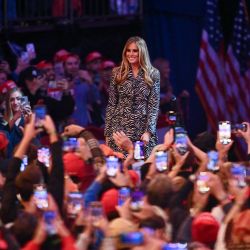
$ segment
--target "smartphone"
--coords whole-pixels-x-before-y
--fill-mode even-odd
[[[168,168],[168,152],[162,151],[157,151],[155,154],[155,162],[156,168],[158,172],[163,172],[167,170]]]
[[[56,218],[56,214],[55,211],[47,210],[48,211],[44,211],[43,215],[45,223],[46,228],[46,232],[50,235],[53,235],[57,233],[57,232],[53,224],[54,219]]]
[[[25,63],[29,63],[29,55],[27,51],[25,51],[21,53],[21,57],[20,57],[23,62]]]
[[[78,139],[74,137],[70,137],[68,138],[64,138],[63,141],[63,151],[68,152],[73,152],[77,151],[77,150],[79,147]]]
[[[188,250],[188,246],[187,243],[168,243],[164,245],[162,249],[163,250]]]
[[[219,169],[218,162],[219,156],[217,151],[212,150],[207,153],[209,161],[207,165],[207,169],[210,171],[218,171]]]
[[[27,155],[23,155],[25,156],[23,157],[20,169],[20,171],[24,171],[28,164],[28,159]]]
[[[209,176],[208,176],[207,172],[200,172],[200,173],[197,178],[197,181],[196,181],[199,192],[203,194],[207,193],[210,189],[210,187],[208,185]]]
[[[175,142],[176,148],[179,153],[179,154],[183,155],[188,151],[187,140],[187,133],[184,128],[180,127],[175,127],[174,131],[175,135]]]
[[[67,198],[67,213],[69,217],[74,218],[78,215],[79,212],[83,210],[84,206],[84,202],[83,193],[79,192],[69,192]]]
[[[231,173],[233,177],[237,182],[237,186],[240,188],[245,188],[243,187],[247,186],[246,180],[247,174],[246,167],[241,165],[236,164],[231,167]]]
[[[142,191],[137,189],[138,190],[133,191],[131,194],[131,198],[130,209],[133,211],[140,211],[143,205],[143,201],[144,193]]]
[[[44,105],[36,105],[34,106],[35,120],[35,127],[39,128],[43,127],[42,122],[45,118],[47,113],[46,108],[46,106]]]
[[[177,115],[175,111],[168,111],[167,116],[167,121],[171,124],[169,125],[173,125],[176,124],[177,116]]]
[[[115,177],[118,171],[121,167],[121,163],[119,159],[120,158],[118,158],[114,156],[108,156],[110,157],[106,157],[106,163],[107,171],[107,175],[110,177]]]
[[[122,233],[119,238],[119,242],[125,247],[125,246],[127,247],[131,247],[141,245],[144,243],[144,238],[142,233],[140,232],[130,232],[128,233]]]
[[[224,144],[225,145],[230,143],[231,141],[231,123],[228,121],[220,121],[219,124],[219,135],[218,133],[220,143]]]
[[[242,130],[244,132],[248,131],[247,130],[247,124],[240,123],[242,124],[237,124],[231,125],[231,131],[233,132],[237,132],[238,130]]]
[[[42,209],[40,210],[44,210],[48,208],[48,195],[47,190],[44,184],[36,184],[38,185],[34,185],[34,195],[35,201],[37,208]]]
[[[37,151],[37,157],[38,161],[42,163],[47,167],[49,167],[50,163],[50,155],[51,157],[50,149],[47,147],[42,147],[43,148],[39,148]]]
[[[49,80],[48,87],[50,89],[56,89],[57,87],[57,82],[53,80],[51,80],[50,82]]]
[[[29,101],[27,96],[22,96],[21,99],[21,105],[24,106],[30,105]]]
[[[26,44],[26,51],[30,54],[34,54],[35,52],[35,45],[33,43],[30,43]]]
[[[90,219],[92,223],[92,225],[94,225],[95,226],[100,220],[103,216],[104,212],[103,211],[102,203],[98,201],[95,201],[90,203],[88,209],[88,213],[90,217]]]
[[[137,160],[143,160],[144,158],[144,142],[142,141],[136,141],[134,144],[134,159]]]
[[[122,206],[126,200],[130,197],[130,189],[126,187],[123,187],[119,189],[118,200],[118,206]]]

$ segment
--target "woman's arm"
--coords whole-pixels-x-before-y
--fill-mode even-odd
[[[146,132],[149,132],[150,134],[154,134],[156,130],[156,127],[159,109],[160,95],[160,74],[158,70],[155,70],[153,74],[153,82],[151,90],[148,101],[147,120]]]

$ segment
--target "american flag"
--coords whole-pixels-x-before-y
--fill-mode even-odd
[[[240,0],[238,10],[234,20],[233,33],[232,37],[232,41],[228,48],[225,61],[226,73],[227,81],[230,86],[228,89],[229,101],[229,107],[231,115],[231,121],[235,123],[239,123],[243,121],[250,121],[250,56],[250,29],[249,22],[246,17],[245,8],[243,0]]]
[[[197,75],[196,86],[196,90],[199,96],[206,113],[209,122],[213,130],[216,131],[218,126],[218,121],[223,120],[230,120],[230,116],[227,110],[227,95],[226,91],[227,87],[225,70],[224,51],[222,29],[220,23],[220,19],[218,7],[218,0],[207,0],[206,12],[205,21],[205,26],[202,32],[202,39],[200,49],[200,54],[199,65]]]
[[[219,121],[227,120],[233,123],[239,123],[250,120],[250,67],[249,63],[250,47],[249,43],[250,39],[249,24],[245,14],[245,8],[243,0],[239,1],[239,7],[235,17],[231,42],[228,47],[226,54],[223,45],[224,41],[220,21],[218,5],[218,0],[207,0],[206,19],[205,27],[202,33],[202,38],[200,50],[200,60],[197,74],[196,89],[206,113],[209,122],[213,130],[216,131],[218,126]]]

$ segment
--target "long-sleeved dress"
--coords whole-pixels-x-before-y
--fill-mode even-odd
[[[106,114],[106,118],[104,135],[107,139],[108,144],[113,150],[123,152],[120,148],[116,146],[112,137],[113,132],[122,131],[134,142],[141,139],[140,138],[144,132],[150,132],[150,140],[147,146],[144,147],[144,153],[145,157],[148,157],[152,149],[157,143],[156,127],[159,109],[160,89],[160,75],[158,69],[153,69],[151,75],[153,82],[151,86],[144,81],[143,72],[141,68],[136,78],[134,76],[132,70],[130,68],[127,78],[123,83],[119,84],[115,83],[115,75],[118,69],[119,68],[115,68],[112,73],[109,94],[109,99]]]

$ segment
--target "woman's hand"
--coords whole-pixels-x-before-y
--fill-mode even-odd
[[[146,146],[149,142],[150,137],[150,133],[148,132],[144,132],[141,137],[140,140],[144,142],[144,143]]]

